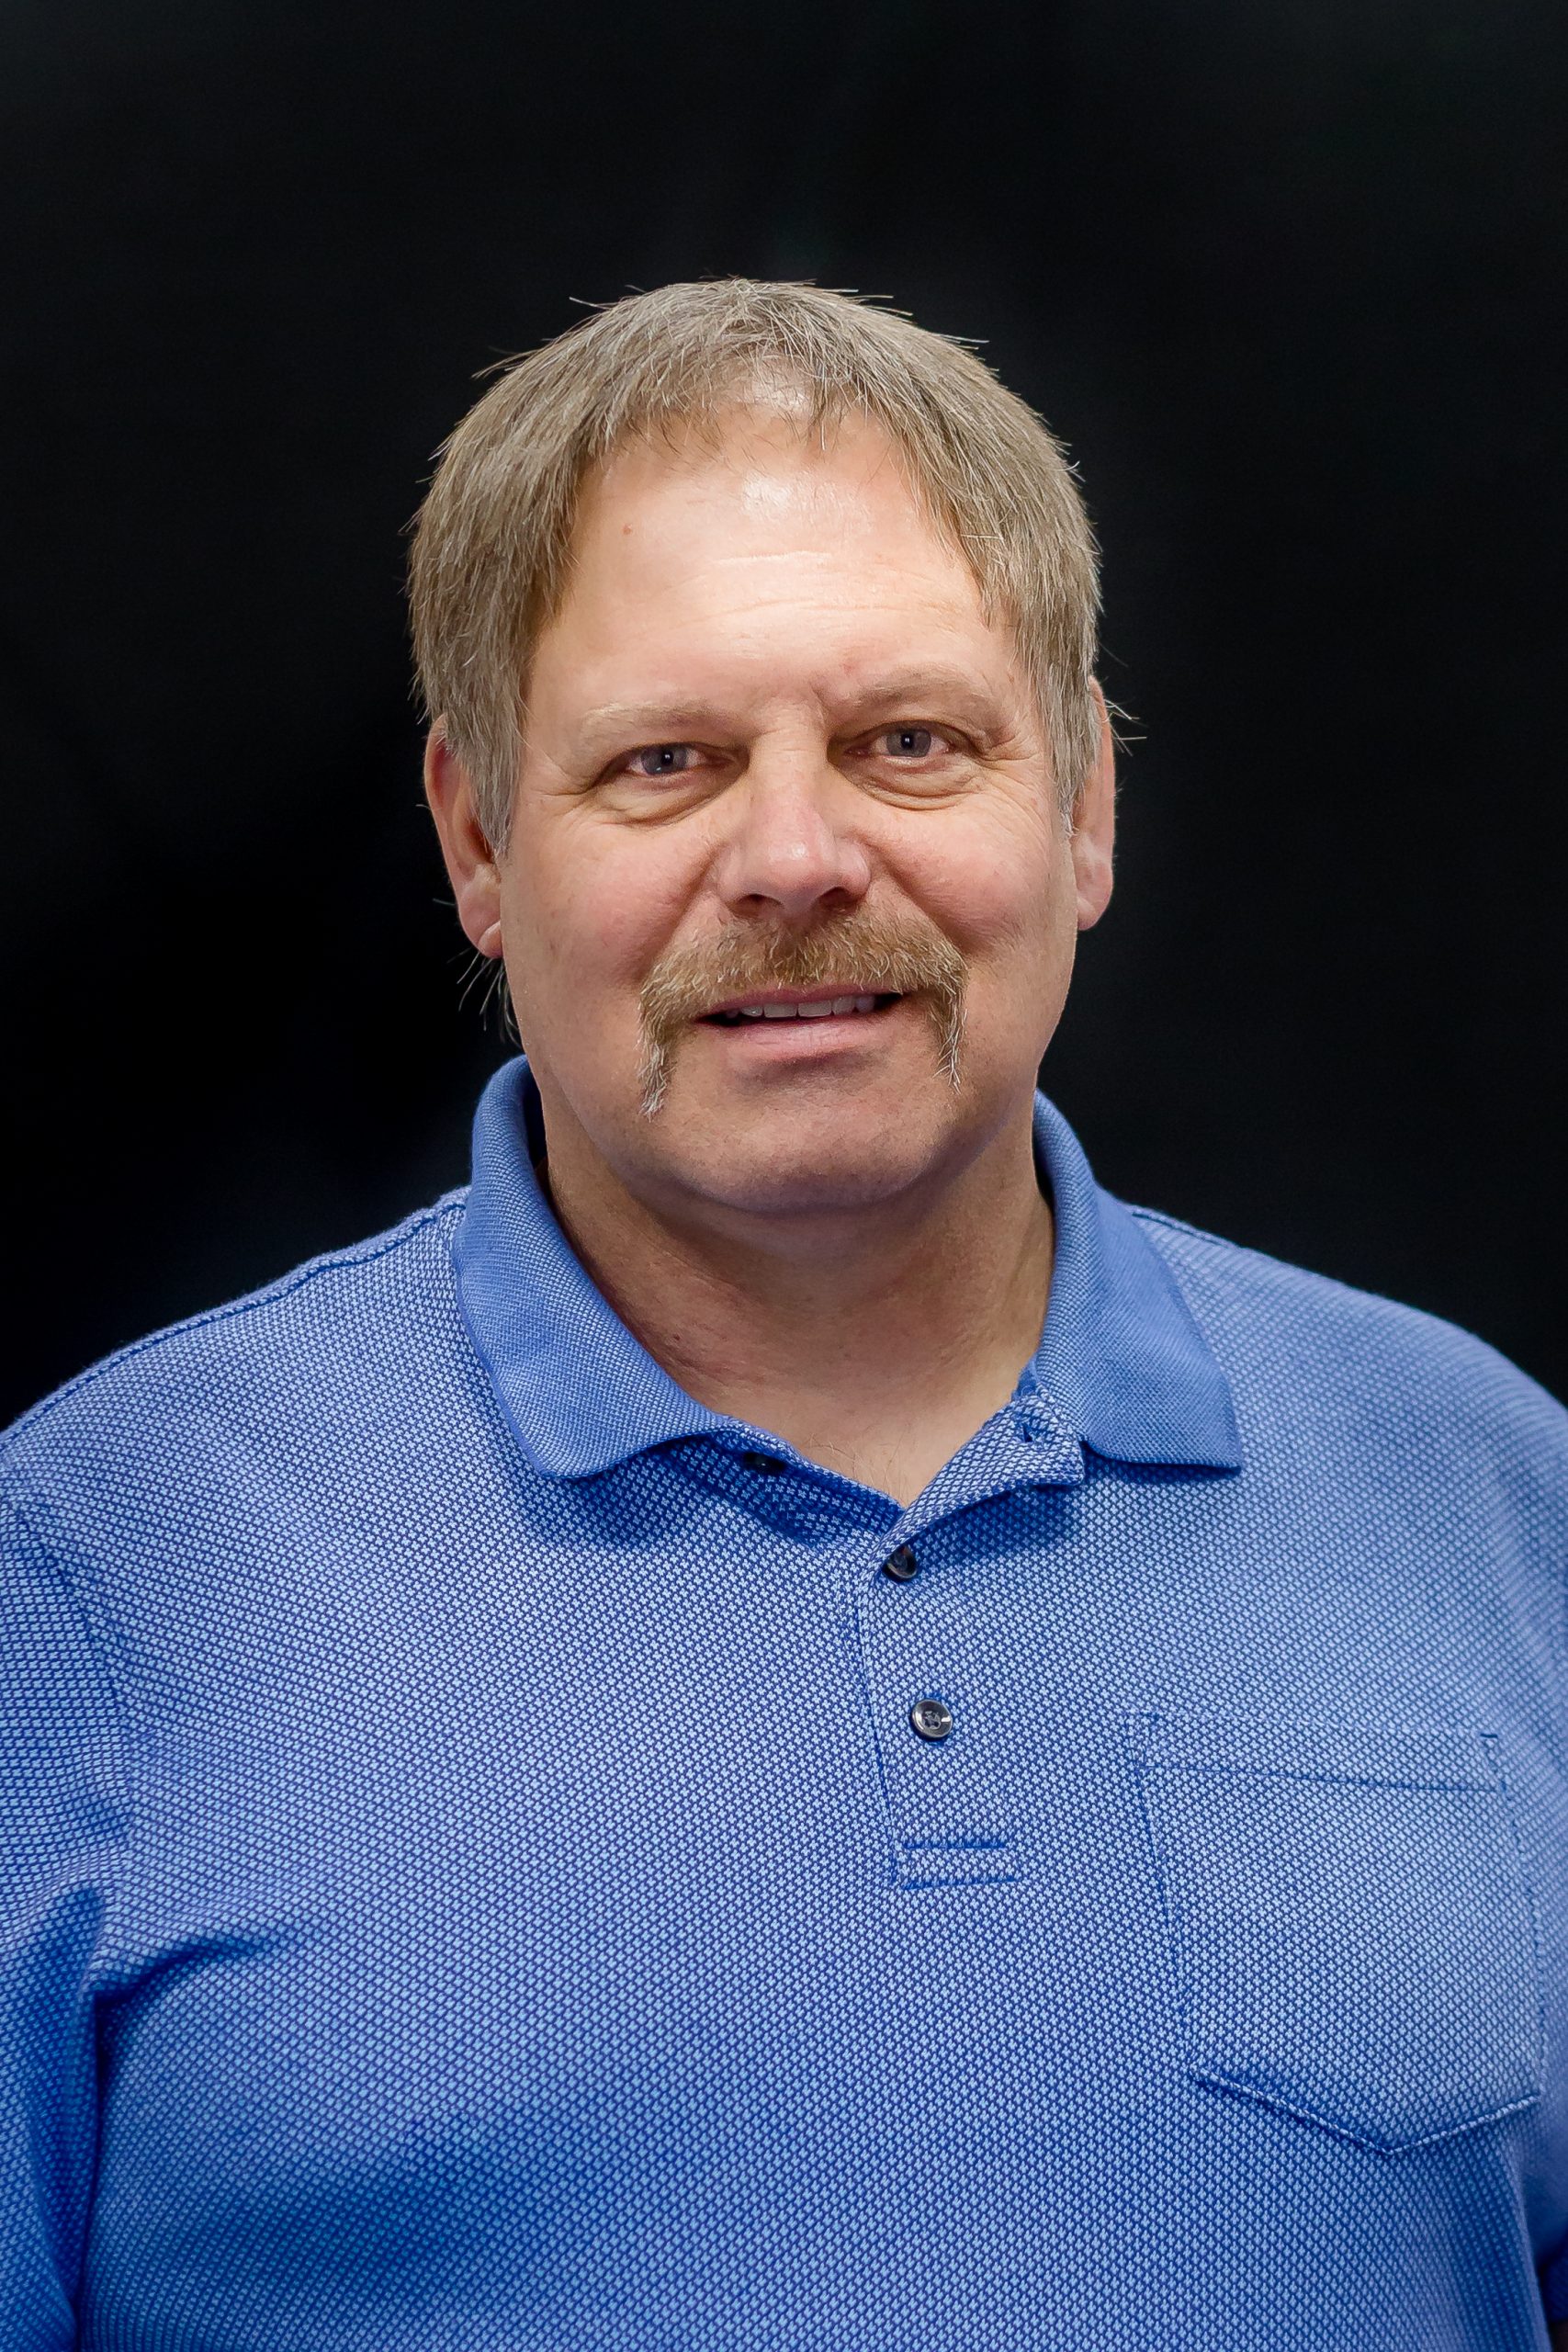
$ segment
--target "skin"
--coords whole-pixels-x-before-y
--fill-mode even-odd
[[[479,826],[469,778],[436,725],[426,753],[426,789],[465,933],[482,956],[502,956],[545,1113],[550,1199],[581,1260],[626,1323],[682,1385],[706,1404],[779,1434],[810,1458],[906,1503],[1010,1396],[1041,1334],[1054,1236],[1032,1162],[1031,1115],[1036,1071],[1063,1009],[1078,931],[1097,922],[1111,895],[1114,790],[1109,724],[1069,825],[1061,815],[1039,708],[1009,628],[987,620],[972,573],[931,527],[887,443],[871,424],[846,420],[822,444],[789,419],[744,413],[727,418],[722,442],[631,443],[590,482],[578,517],[569,596],[536,647],[511,834],[497,856]],[[857,908],[897,925],[934,924],[969,966],[960,1085],[942,1073],[926,1006],[913,998],[848,1020],[685,1026],[655,1116],[641,1109],[639,989],[661,957],[730,935],[814,931]]]

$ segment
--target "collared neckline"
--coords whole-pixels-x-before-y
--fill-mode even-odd
[[[1035,1153],[1048,1183],[1055,1213],[1055,1248],[1047,1315],[1032,1369],[1040,1389],[1086,1445],[1109,1459],[1157,1465],[1240,1469],[1243,1458],[1230,1385],[1169,1266],[1134,1210],[1098,1185],[1081,1147],[1064,1116],[1043,1094],[1036,1093],[1034,1115]]]
[[[601,1473],[655,1447],[703,1434],[788,1453],[775,1436],[705,1407],[678,1385],[622,1322],[577,1259],[540,1186],[529,1147],[543,1140],[537,1091],[523,1056],[497,1069],[482,1092],[473,1125],[473,1177],[453,1245],[459,1306],[468,1330],[526,1460],[546,1476],[577,1479]],[[1055,1207],[1055,1250],[1050,1300],[1040,1348],[1022,1375],[1011,1410],[1110,1459],[1142,1464],[1233,1470],[1242,1460],[1229,1385],[1165,1261],[1133,1212],[1098,1186],[1071,1127],[1043,1095],[1035,1096],[1034,1148]]]

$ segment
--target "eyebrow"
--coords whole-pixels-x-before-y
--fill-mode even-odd
[[[847,695],[844,707],[863,721],[877,711],[907,708],[911,715],[937,717],[945,708],[977,724],[994,724],[1002,717],[994,690],[972,673],[946,666],[919,665],[878,675]],[[648,743],[682,741],[689,735],[699,736],[714,723],[713,705],[672,699],[667,701],[612,702],[594,707],[581,716],[577,732],[589,740],[606,738]]]
[[[699,730],[705,720],[702,705],[649,702],[646,703],[609,703],[589,709],[578,722],[578,733],[592,737],[606,736],[633,738],[644,741],[678,741],[682,730]]]

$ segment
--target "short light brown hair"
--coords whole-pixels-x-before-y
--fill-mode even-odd
[[[886,432],[935,526],[969,562],[988,616],[1010,625],[1041,700],[1064,812],[1070,810],[1096,753],[1100,718],[1092,693],[1099,600],[1095,543],[1065,453],[1038,416],[962,344],[858,298],[808,285],[734,278],[666,286],[602,308],[555,341],[510,363],[446,442],[414,533],[410,578],[414,648],[424,707],[472,777],[479,819],[493,849],[503,848],[520,762],[531,650],[565,595],[571,536],[584,478],[630,435],[689,427],[707,429],[738,403],[800,414],[814,430],[857,412]]]

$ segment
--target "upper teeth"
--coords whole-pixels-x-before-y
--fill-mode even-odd
[[[840,997],[840,998],[795,1003],[770,1002],[761,1005],[749,1005],[739,1008],[740,1017],[750,1020],[812,1019],[852,1013],[868,1013],[875,1009],[875,996]]]

